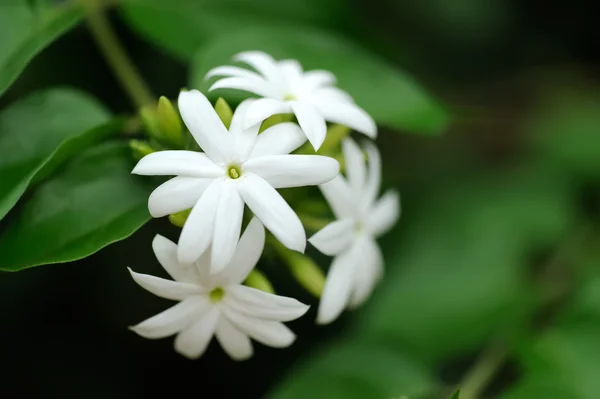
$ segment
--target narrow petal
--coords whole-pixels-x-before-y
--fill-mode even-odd
[[[354,289],[351,295],[349,306],[351,308],[355,308],[361,305],[369,297],[382,274],[383,270],[383,259],[379,248],[376,242],[372,239],[365,239],[363,245],[362,262],[357,266]]]
[[[397,221],[400,215],[400,201],[399,194],[394,190],[389,190],[375,203],[369,216],[368,224],[370,230],[375,237],[379,237],[391,229]]]
[[[301,83],[305,92],[309,93],[321,87],[326,86],[332,85],[336,83],[335,75],[328,71],[322,70],[312,70],[304,73]]]
[[[352,129],[364,134],[371,138],[375,138],[377,135],[377,128],[374,119],[361,108],[354,104],[351,104],[347,102],[324,100],[325,99],[315,97],[314,104],[315,107],[325,120],[347,126]]]
[[[228,132],[209,101],[203,94],[196,90],[182,91],[179,96],[178,105],[183,121],[191,133],[198,144],[203,149],[210,159],[216,163],[221,163],[225,161],[228,155],[225,151]]]
[[[346,249],[351,244],[354,234],[354,219],[343,219],[332,222],[312,236],[308,241],[321,252],[329,256],[334,256],[339,254]]]
[[[365,158],[361,149],[355,141],[347,137],[342,143],[342,147],[345,163],[346,174],[349,184],[357,196],[362,196],[366,182],[366,171]]]
[[[269,55],[263,52],[259,51],[247,51],[239,53],[234,56],[234,60],[245,63],[249,65],[265,77],[270,78],[279,77],[279,71],[277,66],[277,62]]]
[[[193,265],[184,265],[180,264],[177,258],[177,245],[161,235],[156,235],[152,242],[152,248],[157,259],[166,272],[176,281],[197,284],[199,275]]]
[[[244,203],[237,190],[236,185],[231,179],[222,183],[222,190],[216,212],[214,229],[212,246],[211,269],[211,273],[216,273],[224,269],[230,262],[234,254],[240,235],[242,219],[244,207]]]
[[[306,305],[293,298],[282,296],[269,294],[263,291],[254,289],[248,289],[249,287],[238,285],[233,285],[227,288],[227,295],[231,295],[236,301],[253,306],[257,306],[277,308],[284,308],[295,309],[299,311],[305,309]]]
[[[216,337],[224,351],[233,359],[239,361],[249,359],[253,354],[253,347],[250,338],[236,327],[225,317],[220,317],[217,324],[216,331]]]
[[[244,126],[244,122],[254,102],[261,100],[251,99],[247,99],[238,105],[233,115],[229,131],[232,135],[234,151],[234,159],[239,162],[244,162],[248,159],[256,141],[260,126],[260,123],[253,126]]]
[[[144,175],[152,175],[161,176],[178,175],[192,177],[216,177],[224,174],[224,170],[209,159],[206,154],[192,151],[169,150],[155,152],[147,155],[139,161],[132,171],[133,174]]]
[[[156,188],[150,195],[148,201],[149,212],[153,217],[157,218],[188,209],[194,206],[213,179],[207,178],[183,177],[174,177]]]
[[[369,209],[375,201],[379,192],[381,181],[381,159],[380,154],[376,146],[370,142],[366,142],[364,145],[368,156],[368,177],[363,196],[362,209]]]
[[[239,240],[232,259],[227,268],[216,276],[214,279],[224,285],[235,284],[239,284],[244,281],[250,272],[257,264],[263,251],[265,240],[265,231],[261,222],[254,216]]]
[[[324,102],[339,102],[343,103],[354,104],[354,99],[346,92],[336,87],[323,87],[311,93],[311,98],[317,101]]]
[[[207,248],[211,242],[213,237],[215,217],[221,193],[224,180],[219,179],[212,182],[201,197],[190,213],[181,232],[178,244],[178,259],[180,263],[189,264],[193,264]]]
[[[217,81],[208,89],[211,91],[223,88],[242,90],[250,92],[260,96],[271,97],[276,96],[277,92],[272,83],[264,80],[236,77],[229,78],[224,78]]]
[[[245,202],[253,213],[272,234],[285,246],[290,249],[300,252],[304,252],[306,244],[306,237],[304,229],[298,217],[292,209],[276,190],[263,179],[255,174],[247,173],[239,184],[239,191]]]
[[[272,297],[277,297],[277,295],[266,293],[263,299],[264,303],[256,304],[252,304],[246,301],[236,300],[235,297],[226,297],[224,303],[239,312],[249,317],[283,322],[294,320],[305,314],[309,307],[298,302],[299,306],[289,307],[282,307],[273,305],[277,299]],[[243,286],[238,286],[240,291],[261,291],[254,288]]]
[[[249,127],[258,125],[270,116],[278,114],[291,113],[293,108],[287,103],[277,99],[267,98],[263,98],[257,100],[250,106],[245,118],[244,127]]]
[[[265,130],[258,136],[251,154],[249,158],[255,158],[268,155],[285,155],[294,151],[306,142],[306,136],[302,130],[297,124],[289,122],[285,122],[273,126]]]
[[[262,79],[261,75],[260,75],[255,72],[247,70],[247,69],[234,66],[220,66],[209,70],[205,77],[205,81],[209,79],[216,76],[223,77],[238,77],[254,79]]]
[[[175,334],[184,329],[204,314],[210,309],[210,301],[205,297],[201,296],[187,297],[185,300],[158,314],[134,326],[130,327],[131,330],[146,338],[153,339],[163,338]]]
[[[333,212],[337,219],[350,218],[355,217],[357,209],[355,196],[344,178],[340,174],[330,181],[318,186],[331,207]]]
[[[337,318],[347,305],[353,288],[356,265],[360,262],[361,255],[359,246],[354,245],[345,252],[334,258],[327,276],[318,311],[317,320],[317,324],[326,324],[331,322]]]
[[[197,359],[204,353],[214,334],[216,329],[220,314],[217,308],[213,308],[208,313],[178,334],[175,340],[175,350],[180,354],[191,359]]]
[[[298,60],[292,59],[286,59],[278,62],[279,69],[285,82],[289,85],[293,86],[301,81],[303,74],[303,70],[301,65]]]
[[[323,116],[311,105],[307,103],[298,101],[293,101],[289,103],[291,106],[300,126],[315,150],[318,150],[322,144],[326,136],[327,127]]]
[[[137,273],[128,268],[129,272],[136,283],[146,290],[157,296],[167,299],[181,301],[189,296],[199,294],[201,293],[201,289],[196,285],[184,282],[178,282],[157,277],[150,275]]]
[[[267,156],[251,159],[245,163],[244,167],[247,171],[255,174],[261,177],[275,188],[298,187],[316,185],[324,183],[334,178],[339,172],[339,163],[334,159],[329,157],[316,155],[303,155],[294,154],[290,155],[275,155]]]
[[[230,308],[225,308],[224,313],[231,323],[243,332],[262,344],[277,348],[287,347],[293,343],[295,339],[295,334],[288,328],[280,322],[251,318],[236,311]]]

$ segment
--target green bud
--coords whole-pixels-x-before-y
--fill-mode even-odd
[[[259,133],[262,132],[270,127],[271,127],[280,123],[289,122],[293,121],[294,115],[292,114],[275,114],[277,115],[273,115],[265,120],[263,122],[260,128]]]
[[[245,280],[244,284],[250,287],[255,288],[268,293],[275,294],[275,291],[272,285],[268,279],[263,273],[256,269],[253,269]]]
[[[161,133],[162,138],[168,142],[176,146],[180,146],[183,140],[182,129],[182,124],[179,115],[168,98],[161,96],[158,102],[157,113],[156,112],[158,127]]]
[[[139,110],[139,115],[143,125],[144,129],[148,135],[150,137],[160,141],[162,140],[162,134],[159,125],[156,111],[150,107],[144,107]]]
[[[185,210],[172,214],[169,215],[169,219],[172,224],[178,227],[183,228],[184,225],[191,211],[191,209],[187,209],[189,210]]]
[[[326,138],[318,151],[319,154],[326,155],[331,155],[331,153],[339,151],[341,142],[350,134],[350,130],[347,126],[336,124],[328,126]]]
[[[280,256],[288,265],[293,275],[300,284],[311,294],[318,298],[321,296],[325,282],[325,277],[323,272],[312,259],[305,255],[288,249],[284,247],[279,243],[272,241],[274,248]]]
[[[129,140],[129,147],[131,148],[133,155],[136,160],[140,160],[147,155],[156,151],[148,142],[140,140],[134,140]]]
[[[227,129],[229,129],[232,119],[233,113],[231,108],[227,102],[223,98],[219,97],[216,102],[214,108],[217,114]]]

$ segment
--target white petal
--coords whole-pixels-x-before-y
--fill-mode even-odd
[[[216,177],[224,174],[223,169],[210,160],[205,153],[190,151],[169,150],[155,152],[147,155],[139,161],[132,171],[133,174],[144,175],[179,175],[191,177]]]
[[[347,126],[372,138],[377,137],[377,128],[374,119],[361,108],[356,105],[346,102],[323,100],[325,99],[315,97],[314,102],[315,107],[325,120]]]
[[[269,97],[276,96],[277,92],[272,83],[264,80],[236,77],[224,78],[217,81],[208,89],[211,91],[223,88],[234,89],[246,91],[262,96]]]
[[[279,75],[279,71],[277,66],[277,62],[269,55],[263,52],[259,51],[248,51],[239,53],[234,56],[234,60],[246,63],[252,67],[257,71],[267,78],[271,78],[275,77]]]
[[[180,282],[197,283],[199,275],[193,265],[184,265],[180,264],[177,258],[177,245],[161,235],[156,235],[152,242],[152,248],[157,259],[166,272],[175,280]]]
[[[210,70],[205,77],[206,80],[216,76],[235,77],[240,77],[254,79],[261,79],[261,76],[255,72],[242,68],[234,66],[220,66]]]
[[[263,251],[265,240],[265,231],[261,222],[255,217],[253,217],[237,244],[234,255],[229,264],[222,272],[215,276],[215,280],[225,285],[234,284],[239,284],[244,281],[250,272],[257,264]]]
[[[363,195],[363,203],[362,205],[363,209],[367,209],[371,207],[378,195],[381,182],[381,158],[377,147],[370,142],[366,142],[365,147],[368,157],[368,176],[367,181]]]
[[[191,359],[197,359],[204,353],[214,334],[216,329],[220,314],[217,308],[212,308],[205,316],[198,320],[178,334],[175,340],[175,350],[180,354]]]
[[[200,317],[210,309],[210,301],[205,297],[201,296],[187,297],[185,300],[158,314],[142,322],[135,326],[130,327],[131,330],[146,338],[153,339],[163,338],[174,334],[184,329]]]
[[[191,264],[197,261],[200,256],[207,248],[211,242],[213,237],[215,217],[221,193],[224,180],[219,179],[212,182],[201,197],[188,216],[180,235],[178,246],[178,259],[180,263]]]
[[[322,70],[312,70],[304,73],[303,78],[301,82],[303,89],[307,92],[311,92],[321,87],[326,86],[332,85],[336,83],[335,75],[328,71]]]
[[[329,256],[334,256],[339,254],[349,246],[352,241],[354,234],[354,219],[343,219],[332,222],[312,236],[308,241],[313,245],[321,252]]]
[[[399,194],[394,190],[388,190],[374,205],[368,218],[369,229],[375,237],[377,237],[385,233],[391,229],[397,221],[400,215],[400,203]]]
[[[344,178],[340,174],[329,182],[319,185],[319,187],[322,193],[331,207],[333,212],[337,219],[350,218],[355,217],[358,209],[356,202],[355,196]]]
[[[241,163],[247,160],[254,146],[260,127],[259,123],[253,126],[244,127],[244,122],[251,106],[257,101],[261,101],[254,99],[247,99],[238,105],[233,115],[230,127],[230,131],[232,134],[234,149],[234,159]]]
[[[264,303],[256,304],[252,304],[245,301],[236,300],[235,297],[226,297],[224,300],[224,304],[249,317],[283,322],[294,320],[305,314],[309,307],[298,302],[300,306],[288,307],[283,307],[275,306],[274,304],[277,299],[272,297],[277,297],[277,295],[267,293],[263,293],[266,294],[263,299]],[[243,286],[237,286],[240,291],[261,291],[254,288]]]
[[[278,62],[279,69],[285,82],[289,85],[294,85],[302,79],[303,74],[303,70],[301,65],[298,60],[290,59],[286,59]]]
[[[355,141],[349,138],[345,138],[342,144],[342,148],[345,162],[345,168],[348,181],[351,187],[357,196],[362,196],[366,182],[366,171],[365,158],[362,151]]]
[[[148,206],[150,214],[156,218],[192,208],[196,203],[213,179],[207,178],[185,177],[178,176],[171,179],[157,187],[150,195],[148,201]]]
[[[329,157],[316,155],[303,155],[294,154],[290,155],[275,155],[267,156],[251,159],[245,163],[244,167],[247,171],[255,174],[261,177],[275,188],[299,187],[317,185],[328,181],[334,178],[339,172],[339,163],[334,159]]]
[[[253,354],[253,347],[250,338],[233,325],[226,317],[220,317],[216,329],[216,337],[224,351],[233,359],[239,361],[249,359]]]
[[[244,207],[244,203],[237,190],[235,183],[231,180],[226,180],[222,185],[222,190],[216,212],[212,246],[211,269],[211,273],[216,273],[224,269],[230,262],[234,254],[240,235],[242,219]]]
[[[146,290],[157,296],[167,299],[180,301],[191,295],[201,294],[201,290],[198,286],[190,283],[182,282],[178,282],[157,277],[150,275],[137,273],[128,268],[129,272],[136,283]]]
[[[249,305],[266,307],[281,308],[295,309],[299,311],[305,309],[306,305],[293,298],[282,296],[269,294],[263,291],[254,289],[248,289],[249,287],[238,285],[233,285],[227,288],[227,294],[232,296],[237,301]]]
[[[383,259],[379,248],[376,242],[372,239],[365,239],[363,246],[362,262],[357,266],[356,271],[355,284],[349,304],[349,308],[355,308],[362,304],[370,295],[381,276],[383,271]]]
[[[246,316],[230,308],[225,308],[224,313],[229,320],[233,324],[243,332],[262,344],[277,348],[287,347],[293,343],[295,339],[295,334],[280,322],[257,319]]]
[[[306,136],[302,130],[297,124],[289,122],[277,124],[265,130],[258,136],[251,154],[249,158],[255,158],[267,155],[285,155],[290,153],[300,147],[306,140]]]
[[[327,276],[318,311],[317,320],[317,324],[326,324],[336,319],[347,305],[352,291],[354,282],[356,265],[360,262],[361,257],[360,246],[354,245],[334,259]]]
[[[276,99],[268,98],[263,98],[257,100],[250,106],[245,118],[244,126],[247,127],[254,126],[259,124],[269,117],[273,115],[287,113],[291,113],[293,108],[287,103]]]
[[[225,161],[228,155],[227,151],[227,139],[229,134],[210,102],[203,94],[196,90],[182,91],[179,96],[178,105],[181,116],[185,124],[196,141],[213,162],[220,163]]]
[[[326,136],[327,127],[323,116],[311,105],[307,103],[298,101],[291,101],[290,104],[301,128],[304,132],[315,150],[318,150],[322,144]]]
[[[263,179],[255,174],[247,173],[239,184],[239,191],[245,202],[253,213],[272,234],[285,246],[290,249],[300,252],[304,252],[306,244],[306,237],[304,229],[298,217],[292,209],[276,190]]]
[[[322,87],[310,94],[313,100],[324,102],[336,102],[354,104],[353,98],[346,92],[336,87]]]

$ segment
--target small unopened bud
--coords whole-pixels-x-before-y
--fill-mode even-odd
[[[186,210],[182,211],[172,214],[169,215],[169,221],[174,225],[178,227],[183,228],[184,225],[191,211],[191,209]]]
[[[229,129],[232,119],[233,113],[231,108],[227,102],[223,98],[219,97],[216,102],[214,107],[217,114],[227,129]]]
[[[162,140],[162,135],[159,127],[157,115],[156,111],[151,107],[144,107],[139,110],[139,115],[143,125],[144,129],[148,135],[150,137],[160,141]]]
[[[259,132],[262,132],[270,127],[271,127],[280,123],[289,122],[293,121],[294,115],[292,114],[275,114],[277,115],[273,115],[262,122]]]
[[[250,287],[255,288],[268,293],[275,294],[275,291],[272,285],[268,279],[263,273],[256,269],[253,269],[245,280],[244,284]]]
[[[161,133],[162,138],[169,143],[179,147],[183,141],[182,128],[182,124],[179,115],[170,101],[170,100],[163,96],[159,98],[156,116],[157,114],[157,119],[158,127]]]
[[[129,140],[129,146],[132,150],[133,156],[136,160],[140,160],[147,155],[156,151],[147,141],[137,140]]]
[[[285,259],[292,273],[298,282],[310,293],[316,297],[319,298],[322,294],[325,282],[325,276],[323,272],[312,259],[307,256],[294,251],[286,250]]]
[[[339,152],[341,142],[350,134],[350,129],[346,126],[337,124],[333,124],[328,127],[326,137],[323,143],[317,152],[318,153],[324,155],[330,155],[335,152]]]

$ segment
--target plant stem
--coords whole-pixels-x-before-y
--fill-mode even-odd
[[[96,0],[87,2],[89,8],[88,17],[88,25],[94,39],[118,80],[134,105],[138,108],[156,103],[156,101],[134,65],[129,58],[126,52],[119,41],[104,13],[102,6]]]
[[[460,399],[477,399],[497,371],[502,365],[508,354],[507,347],[498,343],[493,343],[488,349],[483,352],[481,356],[473,366],[467,373],[460,385],[461,392]]]

